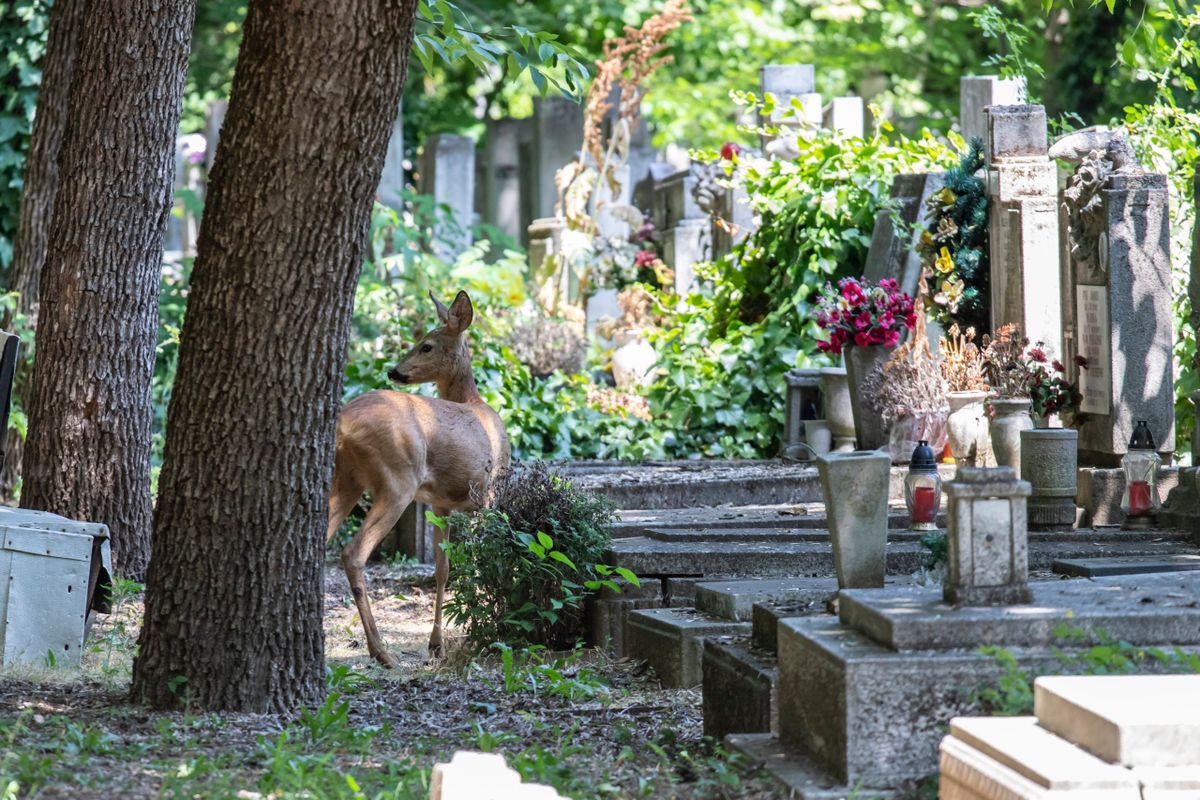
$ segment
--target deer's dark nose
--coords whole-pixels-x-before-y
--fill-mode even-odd
[[[408,376],[400,371],[398,368],[392,368],[388,373],[388,377],[393,381],[402,384],[408,383]]]

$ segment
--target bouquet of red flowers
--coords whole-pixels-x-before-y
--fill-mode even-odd
[[[1068,380],[1066,367],[1056,359],[1052,361],[1043,342],[1038,342],[1024,352],[1022,365],[1034,415],[1043,418],[1051,414],[1077,413],[1082,401],[1078,385]],[[1088,364],[1085,358],[1077,355],[1073,362],[1082,369],[1087,369]]]
[[[819,300],[816,321],[821,328],[829,333],[829,340],[817,342],[818,350],[839,355],[847,345],[865,346],[874,345],[894,346],[898,344],[903,329],[913,330],[917,320],[913,298],[900,290],[897,281],[883,278],[876,286],[865,280],[847,278],[839,281],[836,289],[828,283]]]

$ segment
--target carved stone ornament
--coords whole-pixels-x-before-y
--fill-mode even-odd
[[[694,198],[698,207],[710,216],[717,216],[720,212],[720,201],[726,189],[720,182],[724,175],[724,170],[718,162],[704,164],[696,163],[692,167],[696,180],[692,190]]]
[[[1100,150],[1094,150],[1084,157],[1075,172],[1068,180],[1063,196],[1069,222],[1070,253],[1073,263],[1082,268],[1090,275],[1103,271],[1106,266],[1102,261],[1100,250],[1101,236],[1105,231],[1106,222],[1104,217],[1102,192],[1114,170],[1112,162]]]

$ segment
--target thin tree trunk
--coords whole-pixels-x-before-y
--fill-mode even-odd
[[[31,351],[33,342],[29,339],[36,325],[36,314],[41,274],[46,255],[51,216],[59,178],[59,154],[66,127],[72,80],[75,68],[78,41],[84,15],[84,0],[56,0],[50,9],[47,45],[42,62],[42,82],[37,95],[37,103],[24,176],[19,220],[8,289],[17,293],[16,314],[27,319],[17,332],[25,337],[24,350]],[[24,440],[15,428],[8,428],[3,474],[0,478],[0,494],[7,498],[12,496],[21,468]],[[26,397],[29,373],[27,360],[23,358],[16,375],[14,390],[18,397]]]
[[[334,444],[354,293],[362,262],[372,203],[402,92],[417,0],[251,0],[229,106],[209,187],[169,416],[155,520],[155,557],[149,572],[144,620],[131,695],[159,708],[189,703],[205,709],[284,711],[319,702],[324,693],[322,565]]]
[[[24,459],[23,505],[109,525],[116,571],[123,576],[141,577],[148,561],[150,522],[151,384],[154,362],[163,237],[172,199],[175,148],[195,0],[88,0],[71,94],[68,122],[60,154],[60,177],[41,282],[36,359],[27,406],[30,424]]]

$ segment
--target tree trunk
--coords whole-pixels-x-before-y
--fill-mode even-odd
[[[24,458],[23,505],[109,525],[117,573],[139,578],[148,562],[150,525],[151,383],[154,363],[163,236],[172,200],[175,146],[195,0],[89,0],[79,46],[66,130],[60,151],[60,177],[41,282],[36,358],[27,406],[30,424]]]
[[[354,294],[363,258],[371,208],[402,91],[417,0],[263,0],[249,5],[241,51],[209,187],[170,410],[155,520],[155,557],[149,571],[145,613],[131,696],[162,708],[188,704],[211,710],[284,711],[319,702],[324,694],[322,613],[324,544],[335,437]]]
[[[36,314],[41,274],[45,259],[51,216],[59,179],[59,154],[66,127],[71,86],[75,67],[78,41],[84,14],[84,0],[57,0],[50,8],[47,46],[42,62],[42,81],[37,97],[37,104],[25,169],[18,226],[8,289],[17,293],[16,313],[21,326],[14,331],[24,336],[23,349],[31,353],[33,343],[30,337],[36,325]],[[21,468],[24,440],[15,428],[8,428],[3,473],[0,477],[0,494],[11,499]],[[22,358],[15,379],[14,392],[20,398],[26,397],[29,372],[28,359]]]

